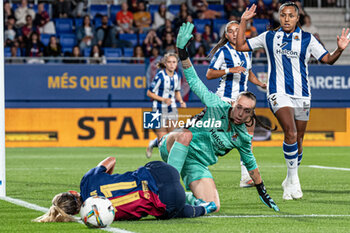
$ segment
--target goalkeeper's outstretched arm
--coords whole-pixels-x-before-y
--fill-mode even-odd
[[[206,106],[212,106],[220,104],[221,100],[218,96],[208,90],[208,89],[198,76],[189,58],[188,53],[186,49],[190,41],[193,37],[192,32],[194,25],[188,22],[183,24],[180,28],[177,38],[176,45],[178,49],[178,53],[182,64],[185,77],[191,89],[201,100]]]

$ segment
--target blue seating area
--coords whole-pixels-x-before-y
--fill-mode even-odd
[[[56,28],[56,32],[57,34],[68,33],[73,33],[73,19],[67,18],[57,18],[54,20]]]
[[[137,34],[130,34],[124,33],[126,34],[120,34],[119,37],[120,40],[123,40],[131,42],[133,46],[134,46],[138,45],[138,41]]]
[[[54,34],[41,34],[40,37],[41,42],[46,46],[49,44],[50,38],[52,36],[57,36]]]
[[[213,22],[209,19],[194,19],[193,21],[195,26],[197,30],[197,32],[202,33],[204,32],[205,25],[211,25],[212,23]]]
[[[265,31],[266,31],[269,25],[270,25],[270,21],[267,19],[253,19],[253,25],[257,30],[258,34],[260,34]]]
[[[9,47],[5,47],[4,50],[4,56],[7,57],[11,57],[11,48]],[[21,51],[19,47],[17,50],[16,56],[19,57],[21,56]]]
[[[77,42],[76,43],[76,38],[74,34],[62,34],[59,36],[61,47],[62,45],[62,50],[68,48],[72,49],[76,44]]]
[[[95,18],[96,15],[100,15],[101,16],[105,15],[109,16],[109,9],[108,5],[90,5],[89,12],[89,14],[91,18]]]
[[[50,18],[54,22],[57,34],[41,34],[40,37],[42,42],[46,47],[49,43],[50,37],[54,35],[59,39],[63,52],[71,52],[72,48],[78,44],[76,36],[76,29],[83,25],[83,18]],[[116,15],[121,9],[121,5],[97,4],[92,4],[87,7],[86,13],[90,16],[92,24],[95,30],[102,25],[102,16],[105,15],[109,17],[108,25],[112,26],[116,26]],[[211,26],[213,31],[221,37],[220,30],[228,21],[225,14],[225,9],[223,4],[209,4],[207,8],[220,12],[222,17],[218,19],[200,19],[194,18],[193,21],[198,33],[203,33],[206,25]],[[108,46],[114,47],[133,46],[142,45],[147,35],[147,33],[138,34],[137,32],[133,34],[126,34],[121,32],[117,29],[115,40],[114,42],[112,38],[112,45],[108,44]],[[133,48],[112,49],[106,48],[105,52],[105,56],[133,56]],[[265,19],[254,19],[253,26],[255,26],[259,34],[267,29],[270,22]],[[175,17],[178,17],[180,10],[180,4],[171,4],[166,7]],[[158,12],[159,4],[147,4],[147,9],[151,14],[153,19],[154,14]],[[49,3],[45,4],[45,9],[51,17],[54,6]],[[91,51],[89,47],[80,52],[85,56],[89,56]],[[158,37],[162,39],[162,32],[160,28],[157,32]],[[30,4],[28,5],[37,11],[38,5]],[[265,4],[271,4],[272,0],[263,0]],[[17,8],[19,4],[13,4],[13,11]],[[250,0],[250,3],[256,3],[258,0]],[[173,32],[176,33],[179,28],[173,28]],[[210,46],[214,45],[215,41],[210,41]],[[175,24],[175,19],[173,22],[173,27]],[[93,44],[97,41],[93,40]],[[163,53],[162,48],[160,53]],[[104,50],[105,48],[100,48]]]
[[[106,58],[108,64],[109,63],[119,63],[122,61],[118,60],[108,59],[111,58],[122,57],[122,50],[119,48],[104,48],[104,54]]]

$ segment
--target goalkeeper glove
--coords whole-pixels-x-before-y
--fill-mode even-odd
[[[194,26],[194,25],[188,22],[187,23],[183,23],[181,27],[180,28],[178,35],[177,34],[176,46],[178,49],[179,56],[180,60],[185,60],[188,58],[188,54],[186,49],[190,41],[193,37],[192,33]]]
[[[259,184],[256,184],[256,187],[259,194],[260,199],[264,204],[270,208],[272,208],[276,211],[279,211],[279,209],[278,207],[271,197],[267,194],[266,189],[263,183],[263,182]]]

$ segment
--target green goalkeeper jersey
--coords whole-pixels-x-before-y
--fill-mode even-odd
[[[189,128],[193,135],[192,141],[189,146],[189,151],[188,156],[200,162],[206,166],[212,165],[216,163],[218,159],[218,156],[222,156],[226,154],[235,147],[239,152],[243,162],[249,171],[257,168],[256,161],[251,151],[251,144],[252,136],[247,131],[245,124],[236,125],[229,120],[229,112],[231,108],[230,104],[222,100],[216,95],[209,90],[199,78],[192,65],[190,68],[184,70],[185,77],[191,89],[200,99],[207,108],[204,114],[198,117],[196,123]]]

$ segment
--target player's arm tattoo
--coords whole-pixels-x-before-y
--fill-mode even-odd
[[[184,69],[190,68],[192,65],[192,64],[189,58],[185,59],[187,60],[182,60],[182,65]]]
[[[250,177],[252,178],[255,184],[260,184],[262,181],[259,170],[257,167],[256,169],[254,169],[250,171],[249,172]]]

